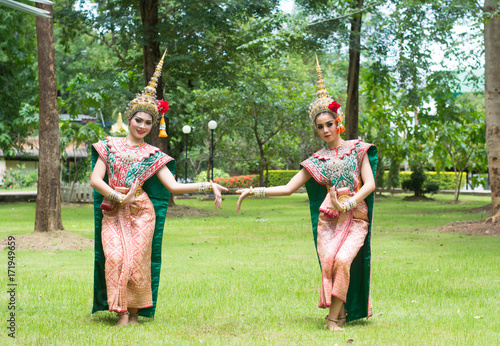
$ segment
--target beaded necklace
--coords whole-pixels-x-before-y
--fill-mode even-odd
[[[136,161],[137,161],[137,150],[146,143],[143,142],[139,144],[131,145],[127,144],[126,139],[125,137],[124,139],[125,144],[128,148],[120,154],[120,158],[123,163],[127,165],[130,165]],[[134,149],[132,149],[128,147],[132,147]]]

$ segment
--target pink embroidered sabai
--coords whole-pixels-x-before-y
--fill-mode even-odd
[[[105,197],[101,206],[103,213],[101,237],[105,259],[105,274],[109,311],[126,312],[128,308],[147,308],[153,306],[151,284],[151,247],[155,224],[155,210],[146,192],[142,192],[132,204],[119,205]],[[134,180],[138,180],[141,184],[154,174],[168,162],[173,159],[147,143],[137,147],[126,145],[123,138],[108,137],[103,141],[93,145],[102,160],[106,163],[109,180],[109,184],[112,188],[119,187],[129,187]]]

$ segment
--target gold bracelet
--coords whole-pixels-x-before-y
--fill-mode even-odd
[[[122,204],[125,197],[126,196],[122,193],[115,190],[113,190],[109,193],[108,198],[111,200],[119,203]]]
[[[256,198],[261,198],[265,197],[265,187],[258,187],[254,189],[256,190],[255,191],[254,194]]]
[[[198,184],[197,182],[198,192],[205,192],[210,190],[211,184],[208,183],[210,182],[199,182]]]

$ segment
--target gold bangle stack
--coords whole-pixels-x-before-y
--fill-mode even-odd
[[[249,194],[250,196],[254,196],[257,198],[261,198],[265,197],[265,187],[257,187],[254,189],[251,185],[249,189]]]
[[[348,199],[346,199],[348,200],[341,204],[343,210],[341,211],[344,213],[352,209],[356,208],[357,204],[356,200],[352,197]]]
[[[125,196],[124,194],[119,192],[115,190],[113,190],[109,193],[108,198],[111,200],[117,202],[121,204],[123,204],[123,200],[124,200]]]
[[[196,185],[198,185],[198,192],[203,192],[212,191],[213,187],[212,182],[200,182]]]
[[[254,194],[256,198],[261,198],[265,197],[265,187],[258,187],[254,189],[256,190],[255,191]]]

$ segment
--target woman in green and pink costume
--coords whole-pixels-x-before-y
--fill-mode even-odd
[[[93,145],[93,159],[94,167],[91,179],[91,184],[97,192],[95,196],[95,244],[94,297],[93,312],[101,310],[115,311],[118,315],[117,327],[138,323],[138,316],[154,317],[161,264],[161,252],[162,236],[170,192],[180,194],[213,189],[216,209],[221,205],[221,190],[228,190],[217,184],[208,182],[185,184],[177,183],[173,175],[174,160],[158,148],[144,142],[144,138],[148,135],[154,122],[159,120],[160,116],[168,110],[168,101],[156,101],[156,85],[161,73],[163,57],[149,84],[142,93],[129,103],[127,113],[129,132],[125,138],[109,137]],[[160,124],[160,136],[166,137],[163,118]]]
[[[253,195],[257,197],[290,195],[305,184],[308,192],[314,237],[322,274],[321,287],[319,297],[319,308],[328,308],[326,329],[342,331],[343,323],[361,318],[369,318],[372,314],[370,299],[370,240],[373,203],[373,192],[375,188],[374,176],[377,162],[377,150],[375,146],[358,140],[343,140],[340,135],[344,130],[342,123],[342,112],[338,103],[331,98],[325,88],[321,70],[317,62],[318,91],[316,100],[309,107],[309,115],[319,136],[325,141],[326,146],[301,163],[302,168],[286,185],[267,188],[262,187],[238,190],[241,195],[238,202],[238,212],[244,198]]]

